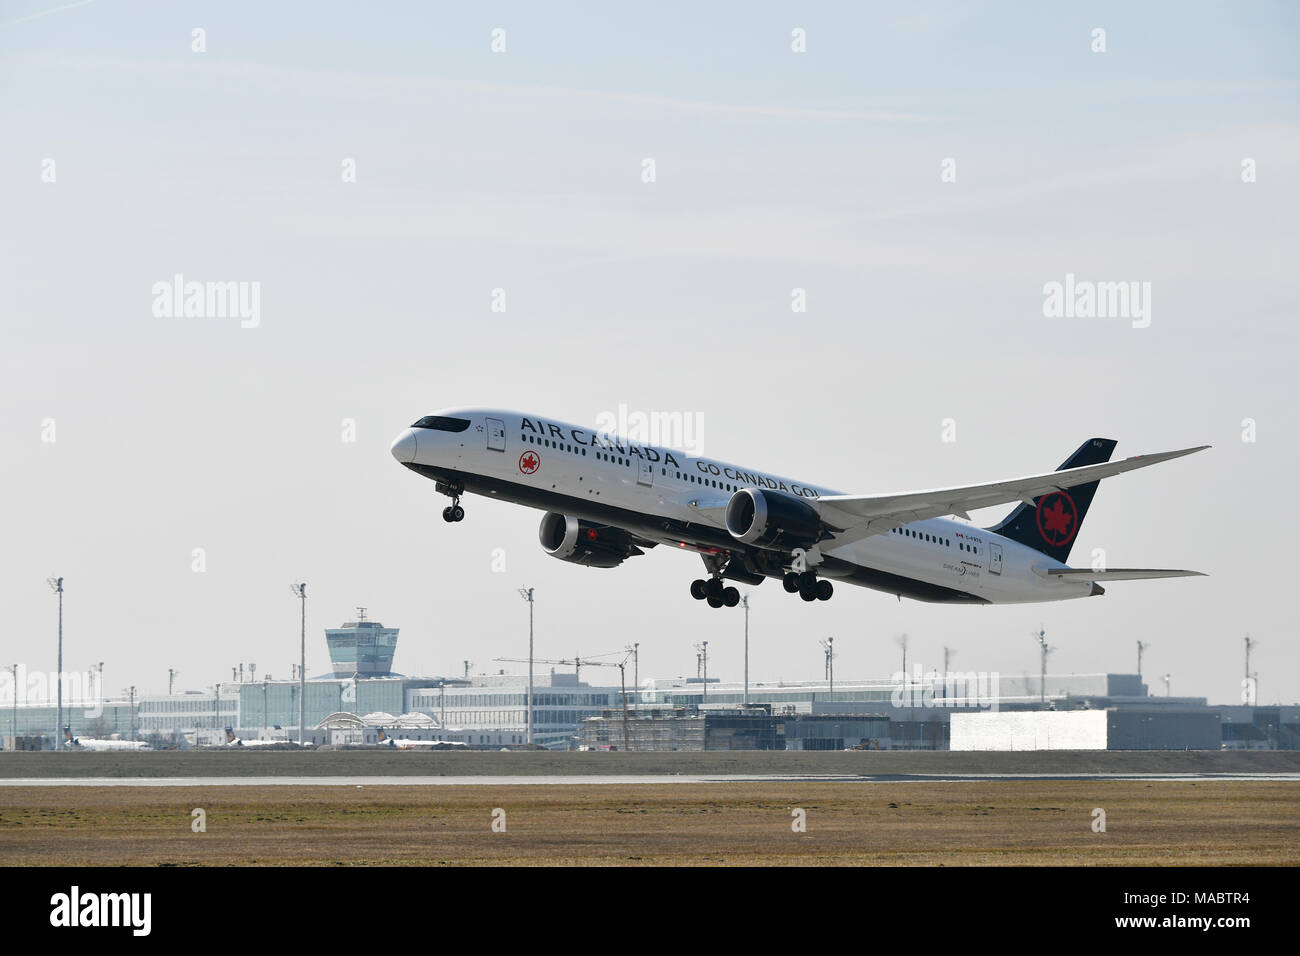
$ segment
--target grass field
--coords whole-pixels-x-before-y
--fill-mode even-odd
[[[1297,783],[1270,781],[1021,781],[872,783],[838,782],[606,785],[344,787],[304,786],[102,787],[0,787],[0,864],[149,865],[569,864],[626,865],[940,864],[1221,865],[1300,864],[1300,818]],[[206,810],[206,833],[191,832],[192,809]],[[806,811],[806,833],[792,833],[792,808]],[[1094,807],[1106,812],[1106,833],[1092,831]],[[505,810],[506,832],[492,832],[493,809]]]

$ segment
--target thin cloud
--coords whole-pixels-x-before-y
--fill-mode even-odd
[[[88,5],[96,0],[76,0],[78,1],[47,10],[35,13],[6,22],[0,23],[0,29],[41,18],[71,9]]]
[[[201,73],[179,60],[147,60],[94,56],[70,56],[59,54],[35,54],[26,59],[62,69],[80,69],[98,72],[117,70],[156,77],[163,73],[181,82],[207,82],[215,78],[255,83],[263,93],[267,91],[331,98],[369,98],[453,91],[502,96],[568,98],[709,114],[764,117],[783,120],[834,122],[918,122],[931,117],[895,111],[726,103],[623,91],[487,82],[433,76],[365,73],[292,68],[246,61],[218,61]]]

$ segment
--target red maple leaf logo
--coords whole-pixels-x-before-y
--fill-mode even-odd
[[[1063,535],[1068,534],[1073,515],[1064,508],[1059,500],[1056,500],[1051,507],[1044,511],[1044,528],[1049,532]]]
[[[540,462],[538,456],[531,452],[527,452],[520,457],[519,464],[520,471],[526,474],[532,474],[538,469]]]
[[[1040,534],[1049,544],[1062,545],[1071,540],[1076,529],[1074,524],[1077,513],[1073,501],[1065,493],[1058,493],[1041,500],[1037,509],[1037,518]]]

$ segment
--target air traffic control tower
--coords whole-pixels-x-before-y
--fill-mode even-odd
[[[381,623],[365,619],[365,608],[359,607],[357,621],[344,623],[341,627],[325,631],[334,678],[371,677],[390,677],[399,632],[399,628],[384,628]]]

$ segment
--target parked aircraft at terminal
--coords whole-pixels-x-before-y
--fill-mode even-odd
[[[98,739],[92,738],[79,738],[72,736],[70,726],[64,728],[65,745],[70,749],[77,749],[91,751],[139,751],[148,749],[148,744],[143,741],[131,741],[109,738]]]
[[[611,568],[660,544],[700,555],[708,576],[691,582],[691,595],[713,607],[736,606],[741,595],[727,580],[754,585],[771,576],[806,601],[830,599],[837,581],[924,601],[983,604],[1048,602],[1104,594],[1101,582],[1199,575],[1190,570],[1072,568],[1065,563],[1101,480],[1197,452],[1208,445],[1111,461],[1115,439],[1087,439],[1056,471],[974,485],[885,494],[843,494],[824,487],[530,415],[495,409],[450,409],[422,417],[396,437],[391,450],[395,458],[453,500],[442,515],[450,523],[464,519],[461,497],[469,492],[543,510],[539,533],[542,547],[555,558],[590,567]],[[1006,518],[985,529],[970,523],[971,510],[1015,503]]]
[[[427,749],[448,749],[463,748],[467,746],[465,743],[456,741],[422,740],[415,739],[390,737],[385,728],[380,727],[378,731],[378,741],[379,745],[396,749],[410,750]]]

